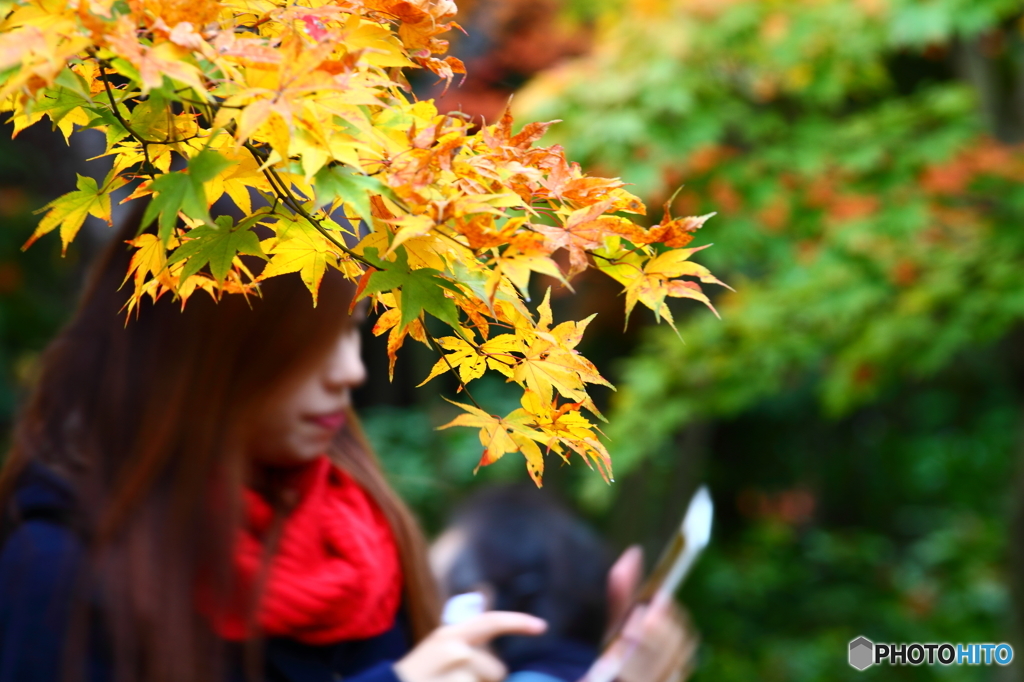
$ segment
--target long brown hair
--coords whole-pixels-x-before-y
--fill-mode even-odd
[[[298,275],[279,276],[263,283],[259,297],[227,295],[218,303],[199,293],[183,308],[169,296],[143,305],[137,317],[126,321],[123,306],[128,295],[121,287],[130,256],[123,239],[135,234],[130,220],[120,236],[100,258],[74,317],[43,354],[40,376],[17,422],[12,448],[0,474],[0,509],[6,509],[18,477],[30,461],[37,461],[70,481],[77,497],[76,525],[82,528],[90,559],[84,587],[103,604],[101,623],[113,648],[116,680],[174,682],[223,678],[223,648],[195,608],[194,589],[200,573],[227,589],[229,559],[240,517],[240,503],[246,464],[234,437],[249,410],[272,388],[320,358],[352,320],[347,312],[354,288],[338,273],[325,275],[316,309]],[[426,561],[424,538],[409,512],[391,490],[355,419],[336,439],[331,455],[374,497],[391,523],[400,551],[405,580],[405,606],[415,641],[437,625],[438,603]]]

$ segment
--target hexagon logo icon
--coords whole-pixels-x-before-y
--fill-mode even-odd
[[[873,664],[873,649],[874,647],[873,642],[861,636],[850,642],[849,647],[849,664],[861,672]]]

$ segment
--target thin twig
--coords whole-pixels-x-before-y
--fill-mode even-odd
[[[318,219],[311,215],[301,204],[287,186],[285,182],[273,168],[268,167],[263,169],[263,173],[271,185],[274,192],[285,206],[307,221],[331,243],[351,258],[369,267],[373,267],[373,264],[355,252],[327,230]],[[249,141],[242,143],[250,152],[261,166],[265,163],[266,159]]]
[[[134,130],[120,112],[107,76],[103,62],[98,58],[94,56],[100,72],[100,78],[104,85],[105,91],[111,104],[112,112],[115,117],[133,139],[134,139],[141,145],[145,159],[146,165],[146,173],[151,180],[155,180],[154,168],[148,150],[148,145],[152,143],[146,140]]]

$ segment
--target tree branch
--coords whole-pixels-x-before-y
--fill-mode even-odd
[[[111,105],[112,113],[118,122],[123,126],[130,136],[138,142],[142,147],[146,166],[145,173],[150,176],[151,181],[155,179],[154,168],[148,150],[148,145],[153,143],[145,139],[134,130],[120,112],[105,70],[105,66],[102,60],[92,54],[98,65],[101,80]]]
[[[374,267],[371,263],[363,257],[355,252],[332,234],[322,225],[321,221],[310,214],[289,189],[284,181],[272,167],[265,167],[262,172],[270,183],[275,193],[284,205],[311,224],[317,231],[336,247],[351,258],[369,267]],[[267,159],[247,140],[243,145],[254,157],[262,167]]]

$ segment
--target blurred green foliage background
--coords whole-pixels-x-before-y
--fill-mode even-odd
[[[578,312],[607,318],[583,351],[598,354],[620,390],[610,398],[610,435],[618,483],[609,489],[592,476],[567,476],[556,480],[619,544],[638,540],[654,551],[700,479],[709,481],[720,512],[714,545],[683,594],[705,639],[697,680],[834,680],[868,674],[881,679],[1019,679],[1019,669],[896,667],[857,673],[845,663],[846,644],[860,634],[876,641],[1020,641],[1019,505],[1024,493],[1018,473],[1024,411],[1024,188],[1024,29],[1020,2],[892,0],[647,0],[568,7],[590,24],[590,50],[538,72],[515,96],[520,117],[561,120],[549,136],[585,166],[631,181],[655,212],[682,185],[670,208],[677,214],[719,213],[702,230],[696,244],[715,243],[700,258],[737,290],[715,299],[722,321],[684,305],[676,312],[683,343],[669,328],[649,326],[621,338],[620,298],[590,295]],[[594,292],[598,280],[576,287]]]
[[[581,348],[620,389],[604,396],[617,481],[609,487],[584,467],[550,467],[545,484],[572,501],[619,547],[637,541],[654,553],[677,522],[694,487],[707,480],[716,503],[717,523],[711,548],[682,592],[704,642],[695,679],[710,682],[850,680],[1017,680],[1024,660],[1009,667],[881,667],[859,674],[846,664],[846,643],[859,635],[884,642],[1012,642],[1024,658],[1024,476],[1024,146],[1024,6],[1008,0],[609,0],[598,3],[475,0],[464,7],[469,35],[453,48],[470,65],[470,79],[443,99],[447,107],[494,117],[513,90],[519,119],[562,119],[545,141],[562,143],[586,168],[624,177],[649,202],[654,223],[666,201],[675,214],[719,213],[701,230],[696,244],[714,243],[701,260],[737,290],[714,299],[722,320],[684,303],[674,310],[681,337],[637,314],[623,334],[622,301],[600,278],[576,282],[577,297],[555,296],[561,315],[599,314]],[[31,138],[0,142],[0,425],[9,426],[18,393],[31,378],[32,359],[67,313],[91,244],[61,260],[56,240],[19,252],[36,219],[30,214],[75,178],[61,139],[30,130]],[[366,426],[395,484],[433,531],[441,527],[450,504],[475,486],[525,478],[521,463],[511,456],[473,476],[480,445],[470,429],[433,430],[452,416],[434,388],[413,390],[435,361],[429,349],[412,347],[399,362],[394,383],[373,380],[360,393]],[[495,413],[513,409],[502,385],[491,382],[473,394]],[[384,377],[385,350],[367,336],[370,376]]]

